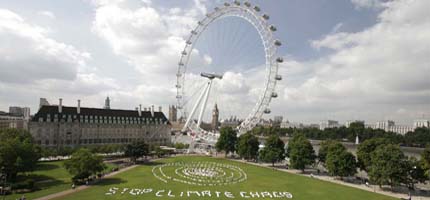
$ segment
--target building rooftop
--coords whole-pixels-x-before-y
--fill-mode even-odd
[[[70,115],[75,116],[79,118],[82,116],[91,116],[114,117],[122,117],[145,118],[153,118],[160,121],[164,122],[168,122],[168,120],[162,112],[154,112],[154,117],[151,116],[151,111],[141,111],[141,116],[139,116],[139,111],[135,110],[126,110],[110,109],[92,108],[80,107],[80,113],[77,112],[77,107],[62,106],[62,111],[63,112],[59,113],[59,106],[43,105],[39,110],[33,117],[32,121],[37,121],[41,118],[46,119],[49,114],[52,119],[56,114],[60,118],[66,118],[62,116]]]

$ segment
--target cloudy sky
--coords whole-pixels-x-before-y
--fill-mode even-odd
[[[106,96],[111,96],[111,107],[121,109],[132,109],[138,105],[162,105],[165,112],[168,104],[175,104],[177,63],[189,32],[205,14],[220,5],[222,1],[198,0],[44,0],[35,1],[21,0],[0,0],[0,110],[7,111],[10,105],[30,106],[33,113],[37,111],[40,97],[44,97],[54,104],[62,97],[66,105],[76,105],[76,100],[81,99],[84,107],[102,107]],[[291,121],[311,123],[326,119],[336,119],[342,122],[355,119],[363,119],[370,123],[379,120],[392,119],[406,125],[418,118],[430,118],[430,16],[428,12],[430,1],[426,0],[267,0],[251,2],[260,5],[263,11],[270,15],[270,23],[277,24],[278,30],[275,34],[284,44],[277,53],[285,59],[278,72],[285,78],[277,87],[279,97],[271,103],[272,115],[280,115]],[[264,55],[257,32],[247,22],[237,18],[226,18],[213,24],[202,37],[198,44],[190,65],[207,68],[206,70],[224,74],[224,79],[215,83],[209,106],[216,102],[220,105],[221,117],[227,117],[231,115],[246,116],[258,96],[264,76]],[[191,80],[188,85],[194,85],[197,92],[198,86]],[[202,70],[195,68],[195,74]]]

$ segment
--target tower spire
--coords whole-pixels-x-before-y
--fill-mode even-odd
[[[104,109],[110,109],[110,99],[108,95],[107,98],[106,97],[105,102]]]

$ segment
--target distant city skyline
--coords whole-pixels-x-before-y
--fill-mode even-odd
[[[38,109],[39,98],[46,98],[53,105],[62,97],[64,105],[76,106],[76,101],[80,98],[83,107],[103,108],[105,99],[109,95],[111,109],[133,109],[140,104],[146,107],[151,105],[162,106],[164,113],[168,114],[168,106],[175,104],[175,77],[179,56],[189,32],[203,15],[225,1],[193,0],[184,1],[128,0],[73,0],[55,1],[51,0],[33,1],[0,1],[0,111],[8,111],[10,106],[30,107],[33,115]],[[398,124],[412,124],[415,119],[430,119],[430,58],[430,18],[428,11],[430,1],[341,0],[327,1],[299,0],[281,1],[250,1],[260,6],[262,10],[270,16],[270,23],[276,24],[278,30],[275,35],[285,44],[279,53],[285,57],[279,72],[285,79],[277,86],[279,97],[271,102],[272,114],[265,117],[283,116],[284,120],[307,123],[317,123],[323,120],[333,119],[342,123],[351,120],[364,120],[370,123],[385,120],[394,120]],[[225,69],[228,74],[220,88],[225,94],[222,99],[217,99],[221,120],[235,114],[242,119],[253,104],[243,101],[254,98],[255,92],[264,77],[259,75],[264,69],[257,68],[250,77],[244,72]],[[232,66],[241,62],[222,55],[221,50],[215,63]],[[244,59],[255,64],[262,61],[253,59],[257,46],[251,44]],[[232,21],[227,27],[235,26],[240,22]],[[251,41],[259,41],[252,35],[247,38]],[[206,62],[212,60],[203,56]],[[212,112],[206,112],[209,118]]]

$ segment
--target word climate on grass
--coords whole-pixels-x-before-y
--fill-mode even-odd
[[[160,198],[165,197],[171,198],[180,197],[189,197],[195,199],[200,197],[224,198],[229,198],[233,199],[238,198],[256,198],[254,199],[261,198],[283,198],[292,199],[293,195],[289,192],[275,191],[260,191],[262,192],[254,191],[242,191],[235,193],[227,191],[204,190],[200,191],[186,191],[176,192],[171,190],[165,189],[160,189],[156,190],[151,188],[121,188],[113,187],[104,195],[133,195],[131,196],[146,195]]]

